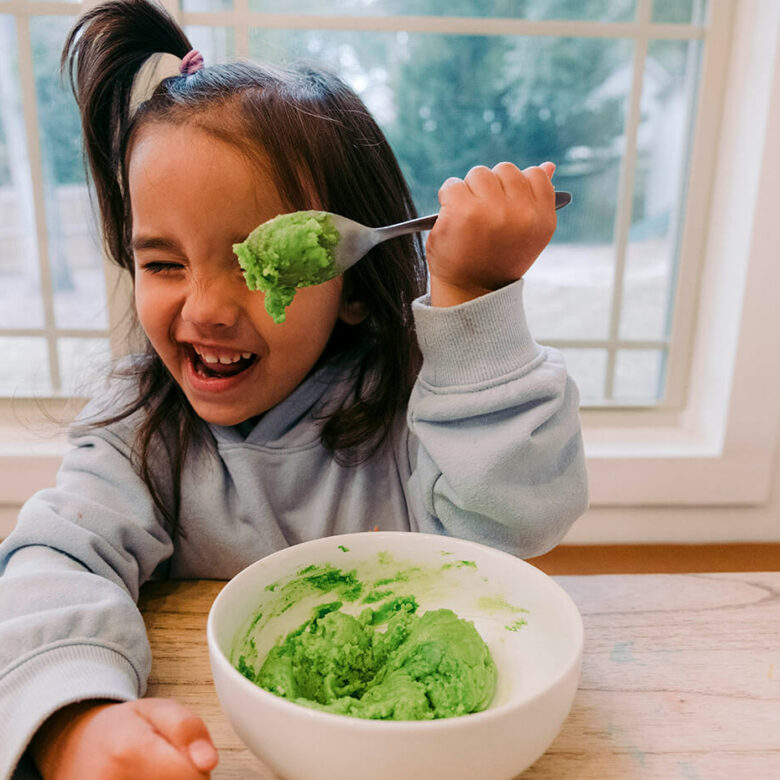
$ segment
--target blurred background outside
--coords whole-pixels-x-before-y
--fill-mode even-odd
[[[409,182],[420,214],[437,211],[437,188],[448,176],[464,176],[471,166],[510,160],[523,167],[549,160],[556,162],[555,187],[573,192],[574,203],[559,214],[557,234],[526,278],[526,308],[535,339],[561,349],[581,391],[583,405],[653,406],[663,403],[688,172],[707,13],[705,0],[331,0],[285,0],[283,14],[329,17],[328,24],[309,29],[271,29],[262,25],[262,13],[279,13],[279,2],[249,0],[250,18],[257,22],[237,45],[237,25],[201,22],[233,9],[232,0],[183,0],[180,8],[187,33],[208,64],[241,57],[283,63],[305,59],[325,64],[345,78],[360,94],[385,131]],[[0,397],[77,395],[107,362],[109,317],[103,259],[85,182],[76,109],[70,90],[59,74],[59,57],[66,34],[81,9],[78,2],[60,3],[61,13],[13,15],[0,2],[0,343],[7,361],[0,377]],[[411,15],[472,20],[513,19],[569,21],[564,35],[426,32],[400,30]],[[338,16],[375,18],[377,30],[338,30]]]

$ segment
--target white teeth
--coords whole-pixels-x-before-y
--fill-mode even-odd
[[[253,353],[249,352],[241,353],[235,353],[231,356],[219,356],[203,352],[201,349],[194,345],[193,344],[193,349],[206,364],[214,364],[219,363],[225,365],[229,365],[238,362],[242,357],[246,359],[251,358]]]

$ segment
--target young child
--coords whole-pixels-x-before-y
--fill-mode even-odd
[[[534,343],[524,321],[521,278],[550,240],[556,225],[551,162],[522,171],[508,163],[474,169],[440,187],[441,214],[425,246],[431,291],[425,296],[425,264],[419,239],[403,238],[382,244],[340,278],[298,291],[283,324],[275,324],[264,309],[262,293],[248,291],[232,248],[257,225],[279,213],[315,208],[344,215],[367,225],[390,224],[415,216],[414,206],[388,143],[358,97],[336,77],[314,69],[284,70],[245,63],[205,67],[177,24],[149,0],[116,0],[90,10],[78,22],[63,51],[82,115],[85,144],[109,255],[133,276],[137,316],[149,341],[146,354],[129,359],[104,393],[84,411],[54,487],[31,497],[0,553],[0,776],[38,769],[44,778],[206,778],[218,759],[203,721],[173,700],[142,699],[151,655],[136,602],[141,584],[153,578],[229,578],[250,563],[281,548],[320,536],[378,528],[457,535],[530,557],[553,547],[587,505],[587,491],[576,392],[558,353]],[[183,58],[180,75],[165,79],[138,107],[130,101],[134,79],[146,60],[163,51]]]

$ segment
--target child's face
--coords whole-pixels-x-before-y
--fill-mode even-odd
[[[156,124],[142,128],[132,148],[128,172],[132,211],[132,235],[135,263],[135,301],[140,321],[152,345],[201,418],[214,424],[233,425],[261,414],[280,402],[303,380],[321,355],[340,313],[342,278],[298,290],[282,324],[275,324],[265,310],[263,294],[248,290],[231,245],[244,239],[255,226],[287,210],[269,175],[260,173],[231,146],[194,127]]]

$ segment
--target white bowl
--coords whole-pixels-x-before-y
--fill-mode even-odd
[[[233,578],[215,599],[208,616],[207,637],[214,682],[222,706],[237,734],[254,754],[286,780],[510,780],[537,760],[554,740],[570,710],[578,684],[583,644],[582,620],[574,603],[561,587],[538,569],[502,551],[450,537],[402,532],[369,532],[323,538],[293,546],[255,562]],[[391,584],[395,595],[415,595],[421,612],[444,607],[473,622],[490,649],[498,670],[497,694],[486,711],[458,717],[424,721],[384,721],[356,718],[310,709],[267,692],[243,676],[232,664],[251,632],[261,661],[272,644],[310,617],[313,605],[335,601],[333,593],[316,592],[287,605],[283,585],[309,565],[330,564],[345,571],[356,570],[359,580],[369,583],[403,569],[409,579]],[[358,601],[343,608],[355,615],[366,606]]]

